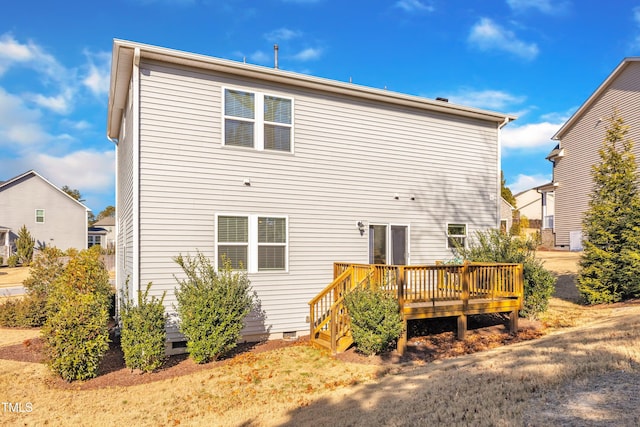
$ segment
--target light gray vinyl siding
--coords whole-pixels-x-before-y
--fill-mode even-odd
[[[43,246],[54,246],[65,251],[70,248],[83,249],[87,247],[87,212],[86,208],[46,181],[36,174],[30,173],[12,183],[5,186],[0,192],[0,226],[11,228],[10,241],[15,239],[21,227],[25,225],[31,235],[35,240],[36,247]],[[44,222],[40,223],[36,222],[35,209],[44,209]]]
[[[266,320],[250,319],[245,330],[245,335],[307,330],[308,301],[331,282],[333,261],[368,263],[368,231],[361,235],[356,223],[409,225],[411,264],[451,259],[453,255],[446,247],[446,223],[466,223],[470,232],[499,226],[498,131],[495,123],[418,110],[234,78],[228,76],[143,61],[141,67],[140,152],[140,283],[152,282],[155,295],[167,291],[165,305],[171,312],[176,301],[173,293],[180,268],[171,259],[179,254],[194,254],[198,250],[215,259],[215,214],[287,216],[288,224],[289,271],[285,272],[265,272],[248,275],[261,301]],[[231,87],[294,99],[294,154],[222,146],[222,87]],[[180,339],[173,329],[169,340]],[[248,177],[252,186],[242,184]]]
[[[118,171],[117,184],[117,228],[118,260],[117,283],[118,289],[123,289],[129,279],[129,286],[128,293],[131,298],[135,298],[135,292],[140,284],[134,269],[133,255],[134,235],[133,231],[134,225],[134,216],[132,212],[136,209],[134,199],[134,157],[133,153],[134,147],[133,137],[134,133],[134,113],[132,100],[129,99],[123,114],[121,134],[117,147],[117,167]],[[131,90],[129,96],[131,99]]]
[[[555,193],[555,220],[556,246],[569,246],[569,232],[582,230],[582,222],[584,214],[587,209],[593,182],[591,172],[592,166],[600,161],[598,152],[606,135],[608,120],[612,115],[615,107],[629,128],[628,137],[636,142],[634,149],[636,159],[640,159],[640,63],[632,61],[583,114],[561,139],[561,146],[565,152],[564,157],[559,159],[554,169],[554,181],[558,183]]]

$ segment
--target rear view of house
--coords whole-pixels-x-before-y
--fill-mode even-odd
[[[20,229],[24,224],[35,241],[36,247],[53,246],[63,250],[71,248],[82,249],[87,248],[87,214],[89,209],[81,203],[71,197],[35,171],[32,170],[0,183],[0,244],[2,249],[0,255],[5,254],[5,263]]]
[[[500,227],[500,129],[515,117],[393,92],[131,42],[115,40],[108,111],[108,136],[117,144],[117,286],[133,294],[151,281],[153,294],[168,292],[164,302],[169,313],[174,313],[176,279],[181,270],[171,258],[200,251],[219,265],[223,257],[230,259],[235,269],[245,269],[260,299],[264,316],[249,317],[244,332],[245,340],[308,333],[308,302],[333,279],[333,262],[396,264],[422,264],[451,259],[453,241],[466,244],[475,231]],[[169,350],[184,338],[169,325]]]
[[[547,157],[553,164],[553,179],[552,188],[555,192],[555,216],[554,221],[555,245],[562,248],[578,250],[582,248],[582,220],[587,209],[593,183],[591,173],[591,167],[600,161],[598,153],[606,134],[609,119],[616,109],[629,127],[628,137],[635,142],[634,151],[637,160],[640,159],[640,57],[625,58],[552,138],[560,142]]]

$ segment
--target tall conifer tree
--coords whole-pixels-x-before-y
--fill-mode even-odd
[[[634,154],[632,153],[633,143],[627,136],[628,128],[615,110],[610,120],[602,147],[599,151],[600,162],[592,167],[593,187],[588,209],[583,220],[584,251],[578,276],[578,289],[587,302],[591,304],[613,302],[640,295],[640,198],[638,194],[637,167]]]

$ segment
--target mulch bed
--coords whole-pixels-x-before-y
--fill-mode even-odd
[[[456,318],[415,320],[409,323],[408,344],[405,353],[401,356],[394,350],[375,356],[364,356],[352,348],[336,356],[338,360],[354,363],[361,363],[395,367],[426,364],[435,360],[453,357],[485,350],[513,343],[537,338],[543,335],[542,324],[524,319],[519,320],[520,331],[515,335],[508,334],[508,320],[504,315],[475,315],[469,317],[467,338],[463,341],[456,340]],[[112,342],[101,363],[98,376],[91,380],[69,383],[52,375],[50,385],[57,388],[86,390],[110,387],[122,387],[153,382],[185,375],[209,369],[219,364],[226,363],[242,353],[258,353],[294,345],[308,345],[308,335],[295,341],[287,340],[273,340],[257,343],[241,343],[233,352],[223,359],[205,364],[196,364],[185,354],[168,357],[162,368],[150,374],[133,371],[125,367],[123,354],[117,342]],[[0,359],[37,363],[44,363],[43,344],[39,337],[14,345],[0,348]]]

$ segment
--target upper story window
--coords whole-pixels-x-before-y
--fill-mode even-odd
[[[456,244],[463,248],[466,246],[467,230],[467,224],[457,224],[451,223],[447,225],[447,248],[456,248]]]
[[[257,92],[249,92],[232,89],[224,89],[224,145],[253,148],[257,150],[268,150],[288,152],[292,152],[293,130],[292,99],[273,96]]]
[[[44,223],[45,221],[45,210],[43,209],[36,209],[35,214],[35,222],[38,223]]]

